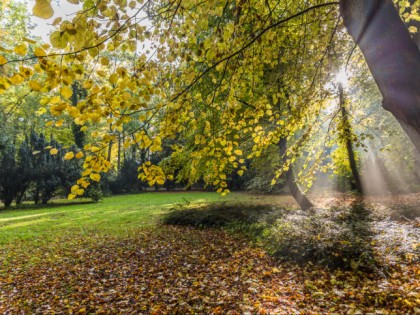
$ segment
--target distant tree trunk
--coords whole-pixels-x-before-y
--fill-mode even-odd
[[[340,8],[344,23],[353,38],[363,53],[370,70],[383,97],[383,107],[394,115],[420,153],[420,51],[415,41],[410,35],[391,0],[340,0]]]
[[[314,206],[306,196],[296,182],[294,173],[292,167],[290,166],[285,175],[286,183],[292,195],[302,210],[306,210]],[[287,152],[287,142],[286,138],[281,138],[278,144],[280,156],[284,157],[283,158],[283,162],[286,163],[287,161],[286,150]]]
[[[33,200],[35,205],[37,205],[39,202],[39,188],[37,184],[33,195]]]
[[[27,184],[22,185],[20,190],[16,197],[16,200],[15,198],[16,205],[20,205],[21,204],[26,191],[29,185],[29,183],[25,183]]]
[[[345,102],[343,88],[342,83],[339,83],[338,87],[339,89],[339,103],[341,114],[343,133],[343,140],[345,143],[352,175],[351,186],[352,190],[356,190],[357,193],[361,194],[363,193],[362,188],[360,177],[357,167],[357,165],[353,148],[352,132],[347,110],[345,106]]]
[[[119,132],[118,137],[118,142],[117,159],[117,169],[118,175],[120,174],[121,164],[121,135]]]

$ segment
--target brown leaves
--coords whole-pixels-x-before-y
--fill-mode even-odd
[[[36,314],[54,313],[93,314],[322,314],[330,313],[352,314],[359,310],[363,312],[383,311],[383,314],[399,312],[410,312],[420,307],[417,303],[420,280],[420,272],[417,265],[401,267],[390,273],[387,279],[370,277],[357,273],[339,271],[332,273],[319,267],[311,266],[304,268],[292,265],[279,265],[261,250],[251,246],[241,238],[233,237],[222,231],[214,230],[199,230],[164,226],[152,230],[139,230],[129,237],[100,237],[81,235],[75,235],[71,238],[58,240],[48,247],[28,249],[15,246],[1,252],[2,266],[0,274],[0,313],[13,314],[21,313]]]

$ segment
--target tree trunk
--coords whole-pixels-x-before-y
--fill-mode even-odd
[[[352,190],[356,190],[357,193],[361,194],[363,193],[362,188],[360,177],[357,167],[356,159],[355,158],[355,154],[353,150],[353,142],[352,137],[353,135],[351,126],[348,118],[348,114],[345,105],[345,101],[344,96],[343,87],[340,82],[338,86],[339,90],[339,104],[341,113],[342,133],[342,138],[345,143],[347,151],[350,167],[352,173],[352,177],[351,186]]]
[[[292,195],[302,210],[306,210],[310,208],[315,207],[306,196],[296,182],[294,172],[292,167],[290,166],[285,175],[286,183]],[[281,138],[278,144],[280,156],[284,157],[283,158],[283,163],[287,163],[286,149],[287,151],[287,142],[286,138]]]
[[[121,164],[121,133],[118,134],[118,139],[117,162],[117,172],[118,176],[120,174]]]
[[[410,138],[416,148],[420,153],[420,52],[415,42],[410,35],[393,4],[392,0],[340,0],[340,8],[344,23],[350,34],[358,45],[364,56],[375,81],[383,97],[383,107],[392,113]]]

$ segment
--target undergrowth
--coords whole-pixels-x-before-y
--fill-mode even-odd
[[[266,250],[279,260],[296,262],[300,264],[313,263],[324,265],[334,269],[360,270],[369,272],[386,271],[384,267],[394,260],[399,261],[403,260],[418,261],[420,246],[416,245],[420,241],[420,237],[410,233],[411,243],[407,241],[407,236],[404,244],[400,241],[401,236],[394,231],[383,231],[380,227],[388,220],[374,215],[375,211],[371,206],[359,202],[344,207],[332,207],[328,209],[314,209],[307,211],[277,208],[271,205],[228,204],[218,203],[203,207],[188,209],[179,208],[169,213],[163,220],[164,224],[188,226],[199,228],[223,228],[236,233],[244,234]],[[391,246],[397,242],[400,246]]]

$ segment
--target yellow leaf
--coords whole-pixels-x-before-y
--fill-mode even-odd
[[[65,160],[69,160],[73,159],[75,155],[74,154],[73,152],[67,152],[64,157]]]
[[[74,4],[79,4],[79,0],[67,0],[69,3]]]
[[[73,93],[71,89],[67,86],[64,86],[62,87],[60,92],[62,96],[66,98],[70,98],[71,97]]]
[[[42,48],[38,47],[34,49],[34,55],[38,57],[42,57],[46,56],[46,54],[44,50]]]
[[[9,78],[10,82],[15,85],[17,85],[23,82],[24,80],[24,79],[21,75],[17,74],[14,74],[13,76]]]
[[[40,91],[42,87],[40,83],[38,81],[32,80],[30,81],[29,82],[29,88],[34,91]]]
[[[36,41],[26,37],[23,37],[22,40],[31,44],[36,44]]]
[[[50,4],[51,0],[36,0],[36,3],[32,11],[34,16],[44,19],[48,19],[52,17],[54,13],[54,12]]]
[[[70,200],[75,199],[77,195],[75,194],[69,194],[68,196],[68,200]]]
[[[236,173],[240,176],[242,176],[244,172],[243,170],[240,170]]]
[[[80,184],[85,188],[86,188],[91,184],[87,181],[84,181]]]
[[[417,33],[417,27],[415,26],[410,26],[408,29],[410,33]]]
[[[12,53],[13,51],[9,49],[3,48],[5,47],[0,46],[0,51],[6,53]]]
[[[109,65],[109,59],[106,57],[102,57],[100,60],[101,64],[105,66]]]
[[[58,17],[55,19],[54,20],[52,24],[54,26],[58,25],[62,20],[62,17]]]
[[[55,123],[53,121],[49,121],[45,123],[45,126],[50,127]]]
[[[71,192],[74,193],[78,188],[79,190],[79,185],[73,185],[71,188]]]
[[[40,108],[35,112],[35,114],[40,115],[41,115],[45,114],[47,110],[45,109],[47,108],[42,108],[44,107]]]
[[[118,79],[118,74],[114,73],[113,73],[109,78],[110,83],[113,84],[117,83]]]
[[[7,63],[8,61],[5,57],[0,55],[0,65],[3,65]]]
[[[92,80],[88,80],[83,83],[83,87],[86,89],[90,89],[93,85],[93,81]]]
[[[14,48],[14,52],[19,55],[23,55],[22,56],[26,55],[27,51],[26,43],[25,45],[24,43],[19,45]]]
[[[59,49],[65,49],[68,43],[68,37],[67,33],[58,31],[54,31],[56,32],[51,33],[50,38],[50,42],[53,47]]]
[[[99,182],[101,178],[100,174],[94,173],[92,173],[89,175],[91,179],[97,182]]]
[[[52,155],[56,155],[58,152],[59,151],[55,148],[54,148],[50,150],[50,154]]]
[[[55,123],[55,127],[61,127],[64,121],[65,120],[61,119],[59,120]]]
[[[77,189],[76,192],[77,195],[83,195],[84,191],[84,189]]]
[[[98,70],[97,73],[100,77],[105,77],[107,75],[105,71],[101,70]]]

